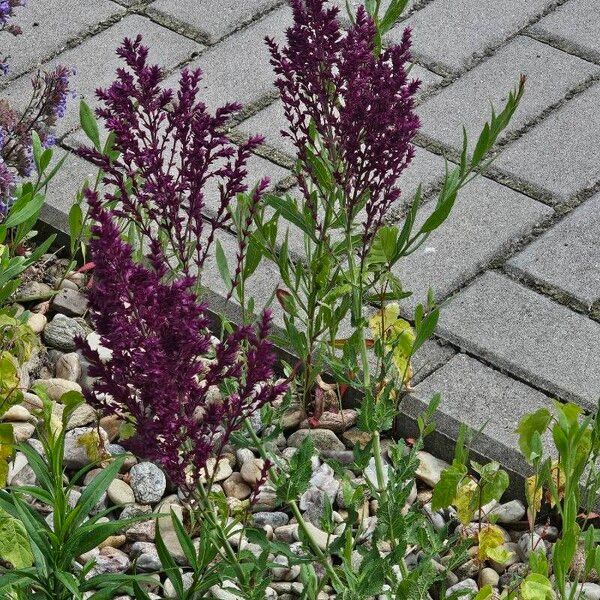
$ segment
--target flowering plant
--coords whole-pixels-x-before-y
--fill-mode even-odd
[[[230,223],[229,208],[238,194],[246,191],[246,164],[252,150],[262,142],[262,137],[253,137],[240,146],[233,145],[222,131],[226,124],[242,107],[236,103],[229,103],[210,114],[205,104],[197,98],[202,71],[183,69],[177,91],[159,87],[165,73],[156,65],[149,65],[147,59],[148,51],[139,35],[135,40],[126,39],[116,52],[130,69],[119,68],[116,81],[106,90],[98,90],[97,95],[104,105],[97,113],[113,136],[113,154],[102,152],[96,130],[90,135],[95,147],[80,148],[79,153],[103,170],[105,185],[114,186],[115,191],[106,195],[107,202],[115,203],[114,212],[124,225],[133,224],[138,243],[159,250],[169,262],[174,273],[199,276],[215,238],[215,233]],[[207,190],[215,187],[218,198],[216,214],[208,216],[205,207]],[[259,189],[258,200],[266,184],[262,183]]]
[[[110,352],[110,358],[103,358],[81,341],[82,351],[91,364],[89,373],[98,380],[88,396],[89,403],[100,408],[106,413],[116,413],[135,425],[135,435],[125,442],[135,453],[160,464],[176,484],[196,483],[202,478],[209,456],[218,456],[234,431],[240,428],[245,420],[286,391],[285,383],[273,383],[275,356],[271,342],[267,338],[271,315],[266,311],[256,329],[250,326],[240,327],[213,348],[204,305],[199,303],[192,289],[194,278],[184,276],[165,283],[168,267],[158,254],[153,257],[152,266],[134,263],[131,247],[120,239],[119,229],[113,216],[102,207],[97,193],[87,192],[94,222],[91,256],[95,265],[94,282],[89,295],[91,317],[103,344]]]

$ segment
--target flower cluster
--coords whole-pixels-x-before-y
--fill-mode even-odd
[[[33,167],[32,152],[32,133],[36,132],[45,148],[55,143],[53,131],[58,119],[64,116],[68,97],[73,94],[69,87],[69,79],[72,74],[72,70],[60,65],[47,72],[38,71],[32,79],[32,95],[24,110],[15,110],[5,99],[0,99],[0,219],[6,214],[13,200],[13,191],[17,181],[17,176],[26,177],[30,175]],[[0,31],[16,35],[22,34],[22,29],[17,25],[10,22],[16,7],[25,6],[25,0],[0,0]],[[0,57],[0,72],[6,74],[8,70],[7,57]]]
[[[106,414],[115,413],[135,424],[136,435],[127,441],[129,448],[139,456],[155,461],[164,468],[174,482],[180,485],[201,478],[208,457],[219,453],[234,431],[240,428],[245,420],[285,391],[285,383],[273,383],[275,355],[271,342],[267,339],[271,314],[265,313],[257,327],[240,327],[213,348],[204,304],[199,304],[192,290],[193,279],[185,276],[165,284],[163,268],[146,267],[133,261],[131,247],[121,240],[119,229],[112,214],[103,208],[97,194],[88,190],[86,194],[95,224],[90,248],[95,267],[94,282],[89,295],[92,320],[104,347],[110,350],[110,358],[104,360],[81,339],[80,348],[90,363],[89,374],[97,379],[93,390],[88,395],[88,401]]]
[[[27,0],[0,0],[0,32],[5,32],[15,36],[20,35],[22,31],[21,27],[15,24],[10,22],[10,20],[14,15],[14,9],[17,7],[24,6]],[[9,72],[8,57],[2,56],[0,59],[0,73],[5,75]]]
[[[121,154],[117,160],[110,160],[95,148],[81,148],[80,154],[103,169],[105,176],[105,183],[116,188],[116,194],[107,196],[108,201],[119,199],[116,215],[136,225],[144,241],[157,247],[185,275],[199,273],[207,257],[216,232],[230,222],[229,206],[239,193],[246,191],[246,164],[253,149],[262,142],[262,138],[254,137],[236,148],[223,132],[223,128],[241,107],[235,103],[225,104],[212,115],[198,98],[201,71],[183,69],[177,91],[160,87],[164,74],[160,68],[147,62],[148,51],[139,36],[134,40],[126,39],[117,51],[128,67],[119,69],[116,81],[107,89],[96,91],[104,106],[96,112],[103,119],[108,130],[114,133],[116,150]],[[209,188],[218,197],[214,212],[207,214],[205,194]]]
[[[267,40],[286,117],[289,122],[289,130],[281,133],[294,141],[301,164],[310,164],[308,152],[324,155],[332,166],[336,183],[343,192],[346,213],[352,221],[364,207],[364,242],[368,243],[401,192],[396,181],[415,155],[411,141],[420,125],[414,110],[414,96],[420,85],[419,80],[409,80],[407,66],[410,56],[410,30],[406,29],[401,43],[384,49],[378,54],[375,49],[376,27],[363,6],[359,7],[352,27],[345,33],[337,18],[338,8],[327,8],[325,0],[292,0],[294,23],[287,31],[287,46],[280,49],[272,39]],[[304,172],[297,173],[300,188],[308,204],[312,204],[310,185]]]
[[[64,114],[67,100],[71,92],[69,88],[69,78],[72,73],[70,69],[60,65],[48,72],[38,72],[32,79],[33,94],[24,112],[17,111],[6,100],[0,99],[0,214],[4,213],[10,205],[12,190],[16,181],[16,175],[26,177],[30,175],[33,167],[32,148],[32,132],[36,132],[44,146],[54,145],[53,131],[58,121]]]

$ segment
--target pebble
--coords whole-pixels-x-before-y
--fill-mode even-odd
[[[233,497],[243,501],[251,495],[251,488],[244,480],[242,476],[239,472],[234,472],[230,477],[223,481],[222,486],[225,493],[228,497]]]
[[[26,407],[29,410],[39,410],[43,408],[43,403],[41,399],[35,394],[31,392],[23,392],[23,400],[22,405]]]
[[[71,415],[67,424],[66,429],[68,430],[84,426],[96,422],[97,418],[96,412],[90,405],[83,403],[75,409]],[[61,404],[56,406],[63,408]]]
[[[86,312],[88,308],[88,301],[85,295],[80,292],[76,289],[72,289],[68,287],[63,287],[54,297],[52,301],[52,308],[57,312],[72,317],[83,316]]]
[[[87,576],[88,579],[95,575],[124,573],[130,568],[131,562],[128,556],[122,551],[112,547],[108,546],[107,547],[101,548],[97,557],[94,565]]]
[[[59,313],[48,323],[44,329],[43,334],[44,341],[51,347],[66,352],[72,352],[76,350],[76,346],[75,339],[78,337],[85,338],[86,332],[82,325],[74,319]]]
[[[62,395],[68,392],[73,391],[81,393],[82,389],[80,385],[75,382],[59,378],[51,378],[49,379],[38,379],[34,381],[33,385],[38,386],[43,389],[50,399],[56,402],[60,402]]]
[[[1,421],[26,422],[34,422],[35,418],[31,414],[29,410],[23,405],[12,405],[0,418]]]
[[[416,471],[416,477],[432,488],[439,482],[442,472],[450,466],[448,463],[435,457],[429,453],[424,451],[418,451],[419,465]]]
[[[306,523],[306,528],[308,532],[311,536],[318,547],[322,550],[326,550],[328,543],[331,544],[339,537],[337,535],[329,534],[309,522]],[[294,537],[295,541],[301,541],[298,528],[296,528],[294,532]]]
[[[177,563],[181,565],[186,565],[187,561],[173,525],[171,511],[183,522],[183,508],[173,500],[173,497],[165,499],[157,508],[156,511],[165,515],[160,517],[157,524],[164,543],[167,549]]]
[[[16,292],[14,298],[16,302],[25,303],[46,300],[53,296],[53,288],[44,283],[32,280],[22,284]]]
[[[531,553],[532,552],[541,550],[545,552],[546,549],[542,538],[536,533],[525,532],[520,538],[518,542],[518,548],[519,548],[521,557],[526,561]]]
[[[215,483],[220,482],[228,478],[233,472],[230,464],[228,460],[224,458],[222,458],[217,462],[215,458],[209,458],[206,463],[205,470],[204,468],[205,473],[201,479],[203,483],[207,483],[208,480],[212,480]]]
[[[27,322],[28,325],[34,333],[39,334],[43,331],[47,323],[47,318],[44,314],[40,313],[30,313]]]
[[[117,478],[111,482],[107,489],[107,493],[108,497],[113,504],[118,506],[128,504],[134,503],[136,499],[133,490],[127,483],[122,480]]]
[[[12,426],[13,434],[15,442],[19,443],[27,440],[32,437],[35,431],[35,427],[33,424],[26,422],[7,422],[7,424]]]
[[[81,376],[82,371],[80,358],[79,354],[75,352],[67,353],[60,356],[56,363],[55,368],[56,377],[62,379],[74,382],[77,382]]]
[[[168,578],[165,583],[163,588],[164,598],[172,599],[176,599],[180,598],[173,585]],[[184,591],[186,591],[190,589],[193,583],[193,573],[187,572],[181,572],[181,578],[182,582]]]
[[[499,582],[499,574],[493,569],[488,567],[484,567],[481,571],[478,578],[479,587],[481,588],[487,585],[489,585],[493,587],[497,587]]]
[[[578,600],[600,600],[600,585],[595,583],[587,582],[578,585],[578,590],[581,594]],[[567,594],[570,594],[572,584],[567,584],[566,588]]]
[[[315,428],[330,430],[337,434],[340,434],[348,428],[353,426],[357,420],[357,411],[353,409],[344,409],[343,411],[337,412],[326,411],[322,413],[318,420],[315,424]],[[300,424],[300,428],[309,428],[309,423],[305,420]]]
[[[70,469],[78,469],[90,463],[90,459],[84,446],[80,443],[80,439],[84,434],[93,433],[97,433],[98,429],[89,427],[80,427],[68,431],[65,435],[65,441],[64,458],[65,466]],[[100,430],[100,441],[101,450],[106,451],[108,440],[104,432]]]
[[[153,504],[159,502],[163,497],[166,487],[166,478],[162,470],[151,462],[141,462],[134,465],[129,472],[130,478],[130,485],[137,502],[141,504]]]
[[[503,504],[499,504],[487,513],[487,518],[501,524],[512,524],[520,521],[524,518],[526,511],[524,504],[519,500],[513,500]]]
[[[301,444],[306,437],[311,437],[317,451],[330,450],[334,450],[341,451],[345,450],[345,446],[332,431],[325,429],[300,429],[289,436],[288,441],[288,445],[292,447],[300,447]]]
[[[136,561],[136,566],[142,571],[149,572],[161,570],[162,567],[155,544],[150,542],[136,542],[132,544],[130,552],[131,557]]]
[[[254,458],[243,463],[240,470],[240,475],[245,482],[251,486],[255,486],[261,479],[263,475],[264,461],[261,459]]]
[[[287,525],[289,522],[289,517],[286,513],[277,511],[275,512],[260,511],[253,514],[254,524],[260,527],[270,526],[274,529]]]
[[[457,592],[463,591],[477,593],[479,590],[476,581],[470,578],[462,581],[450,587],[446,591],[446,598],[450,597]],[[465,597],[469,597],[463,595]]]

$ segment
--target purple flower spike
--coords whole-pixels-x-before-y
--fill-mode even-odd
[[[338,8],[327,8],[325,0],[291,0],[295,23],[287,30],[287,45],[280,49],[271,38],[267,40],[286,117],[289,123],[289,130],[281,133],[293,140],[301,163],[307,164],[307,147],[315,151],[309,128],[314,127],[318,136],[319,151],[323,151],[337,166],[336,183],[343,189],[347,215],[355,219],[365,198],[364,242],[366,246],[401,193],[396,181],[414,157],[414,148],[411,142],[419,126],[419,120],[414,111],[414,96],[420,85],[419,80],[410,80],[407,71],[411,45],[410,30],[406,29],[401,43],[384,49],[378,56],[374,53],[376,32],[375,25],[362,5],[358,9],[354,25],[345,33],[337,20]],[[298,181],[307,203],[311,203],[309,185],[303,173],[297,173]]]
[[[107,129],[115,134],[115,147],[120,153],[119,159],[111,162],[94,148],[82,148],[80,154],[102,168],[105,173],[105,183],[116,187],[118,194],[106,196],[109,201],[119,199],[117,215],[134,222],[148,244],[161,249],[164,254],[177,262],[182,273],[189,275],[199,273],[207,257],[216,232],[230,223],[229,206],[239,193],[247,191],[246,165],[252,151],[262,142],[262,138],[252,138],[240,146],[232,144],[222,130],[241,107],[235,103],[227,104],[212,114],[198,97],[202,71],[183,69],[177,90],[160,88],[164,75],[158,65],[148,65],[148,51],[139,35],[135,40],[126,39],[117,51],[127,67],[118,70],[116,80],[108,89],[96,91],[104,106],[96,112],[105,122]],[[210,187],[217,194],[216,213],[208,219],[205,210],[206,191]],[[159,241],[158,232],[165,234]]]

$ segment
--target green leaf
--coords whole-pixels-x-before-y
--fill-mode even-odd
[[[160,532],[160,527],[157,527],[155,540],[157,552],[163,568],[168,578],[172,583],[175,590],[178,595],[177,598],[184,598],[184,590],[182,577],[178,567],[164,543],[164,541]]]
[[[31,199],[23,206],[16,210],[11,210],[6,220],[3,225],[7,228],[12,228],[26,221],[32,217],[38,214],[45,201],[45,196],[42,194],[36,194],[36,196]],[[13,208],[16,206],[16,203]]]
[[[9,563],[15,568],[20,568],[31,567],[33,564],[33,556],[29,542],[27,532],[22,522],[12,516],[1,508],[0,510],[0,556],[5,561]]]
[[[551,600],[555,597],[552,585],[548,578],[537,573],[530,573],[522,583],[520,588],[521,598],[523,600]]]
[[[460,483],[467,474],[467,467],[455,460],[451,466],[441,472],[440,480],[434,488],[432,499],[432,510],[436,511],[448,507],[453,503],[456,496],[458,487]]]
[[[81,99],[79,113],[81,126],[86,135],[94,145],[95,148],[99,151],[101,150],[99,130],[96,119],[90,107],[84,100]]]
[[[226,284],[228,292],[232,285],[232,278],[229,269],[227,259],[224,252],[223,248],[219,240],[216,240],[216,247],[215,256],[217,265],[222,281]]]
[[[529,414],[522,418],[516,430],[519,435],[519,446],[525,458],[528,462],[532,463],[535,458],[538,458],[536,435],[541,436],[546,430],[553,416],[547,408],[541,408],[533,413]]]

